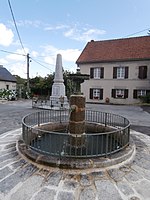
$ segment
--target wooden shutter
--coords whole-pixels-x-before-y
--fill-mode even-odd
[[[142,79],[142,68],[143,67],[139,66],[139,70],[138,77],[140,79]]]
[[[93,78],[94,76],[94,68],[90,68],[90,78]]]
[[[146,95],[150,95],[150,90],[146,90]]]
[[[101,71],[100,78],[104,78],[104,67],[101,67]]]
[[[143,69],[143,79],[146,79],[147,77],[147,66],[144,66]]]
[[[117,67],[113,67],[113,78],[117,78]]]
[[[125,89],[124,92],[124,98],[128,98],[128,89]]]
[[[103,97],[103,89],[100,89],[100,98],[102,101]]]
[[[137,99],[137,90],[133,90],[133,98],[136,99]]]
[[[90,88],[90,92],[89,97],[91,99],[93,99],[93,90],[94,89]]]
[[[129,78],[128,77],[128,71],[129,71],[127,66],[126,68],[125,66],[125,79]]]
[[[142,79],[146,79],[147,77],[147,66],[139,66],[139,73],[138,78]]]
[[[116,98],[116,89],[112,89],[112,93],[111,94],[113,98]]]

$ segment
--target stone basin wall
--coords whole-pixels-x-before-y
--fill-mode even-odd
[[[50,122],[50,123],[39,125],[41,126],[37,126],[34,128],[36,128],[47,131],[67,133],[68,128],[69,124],[70,123],[58,123]],[[90,123],[86,122],[85,125],[85,133],[89,134],[96,133],[103,133],[112,131],[117,130],[113,127],[114,128],[107,126],[105,126],[101,124],[97,123]]]

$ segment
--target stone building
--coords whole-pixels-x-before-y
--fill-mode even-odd
[[[90,79],[85,81],[81,85],[81,92],[83,92],[86,97],[87,102],[97,103],[95,102],[103,103],[108,102],[116,104],[131,104],[140,102],[139,96],[147,95],[150,91],[150,36],[145,36],[141,37],[138,37],[119,39],[99,41],[90,40],[85,47],[76,62],[80,70],[81,74],[86,74],[90,75]]]
[[[0,66],[0,91],[5,90],[3,89],[14,91],[15,93],[16,89],[16,78],[5,68],[1,65]]]

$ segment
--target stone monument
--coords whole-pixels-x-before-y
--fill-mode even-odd
[[[52,86],[52,92],[50,98],[51,107],[68,107],[68,102],[65,92],[65,88],[63,76],[62,59],[62,58],[61,54],[57,54],[56,63],[55,71],[54,82]]]

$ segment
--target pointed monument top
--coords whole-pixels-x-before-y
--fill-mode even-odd
[[[64,82],[63,77],[62,61],[62,57],[61,54],[57,54],[56,62],[55,73],[54,82]]]

